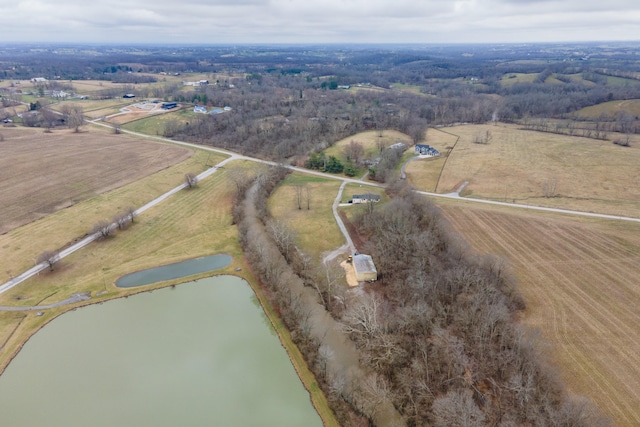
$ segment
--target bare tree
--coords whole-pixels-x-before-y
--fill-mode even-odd
[[[298,183],[294,185],[295,195],[296,205],[299,211],[300,210],[302,209],[303,193],[303,185]]]
[[[305,185],[305,190],[304,199],[306,203],[307,210],[310,210],[311,198],[311,192],[309,184]]]
[[[542,186],[543,192],[545,198],[552,198],[557,196],[557,180],[555,179],[550,179],[546,181],[545,181]]]
[[[123,212],[123,213],[118,214],[113,217],[113,220],[119,230],[124,230],[131,221],[131,219],[128,213],[127,212]]]
[[[74,129],[74,132],[78,133],[80,126],[84,125],[84,120],[83,111],[82,107],[78,105],[64,105],[60,111],[64,116],[68,127]]]
[[[198,181],[198,179],[196,175],[192,173],[186,173],[184,176],[185,182],[187,186],[189,189],[193,188],[197,185]]]
[[[434,425],[437,427],[454,426],[467,427],[476,427],[484,425],[485,415],[476,404],[473,399],[472,392],[466,389],[459,391],[449,391],[446,395],[435,400],[433,404],[433,409],[435,421]]]
[[[50,271],[54,271],[54,266],[60,259],[60,255],[58,251],[46,250],[39,255],[37,259],[38,263],[44,263],[48,265]]]
[[[91,231],[92,235],[98,233],[100,238],[104,239],[110,236],[113,232],[115,228],[113,224],[105,220],[101,220],[94,225]]]
[[[358,164],[364,154],[364,149],[362,144],[355,141],[351,140],[349,144],[343,149],[343,154],[347,162],[353,162],[354,164]]]
[[[130,222],[132,223],[134,222],[134,218],[137,216],[136,209],[132,206],[127,206],[129,207],[125,208],[125,213],[126,213],[128,217]]]

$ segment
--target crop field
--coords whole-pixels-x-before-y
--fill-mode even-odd
[[[559,365],[562,376],[571,391],[591,398],[621,426],[640,426],[640,330],[640,313],[637,308],[640,297],[638,282],[640,275],[640,224],[598,220],[580,219],[550,214],[530,213],[503,208],[455,204],[448,202],[440,205],[456,231],[462,233],[476,251],[503,257],[516,277],[527,304],[524,322],[541,330],[545,338],[551,342],[551,359]]]
[[[0,158],[0,203],[3,207],[0,214],[0,234],[91,197],[118,187],[186,159],[192,154],[191,150],[185,148],[132,139],[126,136],[90,131],[75,133],[66,130],[47,133],[35,129],[3,128],[4,141],[0,142],[3,154]]]
[[[578,110],[575,114],[577,117],[589,119],[598,119],[603,115],[611,117],[615,117],[616,113],[625,112],[635,117],[640,116],[640,100],[634,99],[636,100],[612,101],[606,102]]]
[[[438,194],[455,191],[465,181],[470,182],[463,192],[464,196],[518,203],[628,216],[640,217],[640,146],[637,138],[632,140],[631,147],[621,147],[610,142],[585,138],[522,130],[513,125],[469,125],[446,128],[446,132],[461,137],[448,158],[437,189]],[[427,142],[437,147],[448,144],[452,139],[448,134],[429,132]],[[486,144],[475,144],[473,139],[486,137],[488,132],[490,141]],[[408,179],[413,179],[411,172],[416,165],[410,164]],[[419,189],[431,190],[427,187]]]

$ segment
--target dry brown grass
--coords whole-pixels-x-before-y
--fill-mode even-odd
[[[621,147],[605,141],[530,131],[519,130],[516,126],[500,124],[496,125],[469,125],[446,128],[446,131],[460,136],[460,140],[450,155],[442,174],[438,188],[439,194],[454,191],[464,180],[470,183],[462,195],[503,201],[629,216],[640,216],[640,144],[635,140],[630,147]],[[443,137],[450,141],[450,135],[429,132],[428,142],[437,147]],[[544,185],[551,182],[557,182],[557,197],[545,197]],[[475,136],[484,135],[488,130],[492,137],[488,144],[477,144],[473,142]]]
[[[500,255],[508,261],[517,278],[528,307],[523,321],[541,330],[552,343],[551,351],[570,390],[591,397],[602,410],[613,416],[619,425],[626,426],[640,425],[640,343],[640,312],[636,309],[640,298],[638,282],[640,275],[640,224],[570,218],[565,216],[517,211],[504,208],[446,202],[442,206],[446,216],[457,231],[461,232],[478,252]]]
[[[121,186],[184,160],[193,153],[190,149],[134,139],[124,135],[116,135],[88,130],[78,133],[65,130],[46,134],[42,130],[19,128],[3,128],[2,154],[0,161],[0,205],[4,206],[0,213],[0,234],[91,197]]]
[[[306,252],[316,257],[320,257],[323,252],[333,250],[344,243],[344,239],[336,223],[332,213],[332,205],[340,186],[340,182],[302,174],[295,173],[288,176],[273,194],[269,197],[269,209],[275,219],[283,221],[296,236],[297,244]],[[307,211],[306,204],[303,200],[303,209],[298,209],[297,204],[296,185],[308,186],[311,194],[311,209]]]
[[[341,158],[344,148],[349,145],[351,141],[353,141],[361,144],[365,151],[364,159],[368,157],[372,159],[379,155],[378,144],[380,141],[387,147],[397,142],[404,142],[409,147],[412,143],[410,137],[400,132],[393,130],[385,130],[383,131],[367,131],[356,134],[336,142],[332,147],[328,148],[325,152],[328,156],[331,155]]]
[[[450,133],[445,129],[431,128],[427,131],[425,144],[426,143],[435,148],[441,153],[441,156],[421,159],[416,159],[410,162],[405,169],[407,180],[412,186],[423,191],[435,192],[442,169],[446,159],[448,148],[453,146],[458,138],[454,135]]]
[[[183,182],[185,173],[190,172],[198,173],[203,170],[208,158],[209,164],[215,164],[225,157],[198,150],[190,158],[177,164],[114,190],[91,198],[66,209],[61,210],[42,219],[25,225],[0,236],[0,250],[3,254],[1,275],[2,281],[9,278],[6,270],[10,270],[13,274],[17,274],[33,266],[34,260],[44,249],[56,249],[64,246],[87,233],[96,222],[102,219],[111,219],[113,215],[121,212],[128,206],[139,207]],[[154,144],[155,150],[163,150],[163,144]],[[144,141],[134,140],[136,144]]]

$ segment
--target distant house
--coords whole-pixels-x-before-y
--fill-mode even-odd
[[[355,204],[379,202],[381,198],[380,195],[370,193],[366,193],[366,194],[357,195],[353,195],[352,198],[352,203]]]
[[[164,102],[163,104],[162,102],[161,108],[164,109],[169,110],[167,109],[172,109],[177,107],[177,103],[175,102]]]
[[[31,80],[31,81],[37,83],[46,82],[47,80],[46,78],[42,77],[36,77],[32,79]]]
[[[184,81],[181,83],[185,86],[191,86],[195,87],[208,85],[210,81],[206,80],[200,80],[198,81]]]
[[[377,270],[371,256],[363,254],[355,254],[352,259],[352,263],[354,268],[357,282],[371,282],[377,280]]]
[[[131,98],[135,98],[137,96],[134,94],[129,93],[124,95],[123,94],[123,98],[127,98],[127,99]]]
[[[415,147],[415,154],[419,155],[430,156],[438,156],[440,155],[439,151],[432,147],[426,144],[416,144]]]
[[[206,107],[200,106],[194,106],[194,110],[193,111],[197,113],[201,113],[206,114],[208,112]]]
[[[233,109],[229,106],[225,106],[224,108],[223,106],[223,111],[228,112],[232,110]]]
[[[208,113],[211,114],[220,114],[224,112],[224,110],[220,108],[216,108],[212,110]]]

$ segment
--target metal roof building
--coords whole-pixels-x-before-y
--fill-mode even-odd
[[[377,271],[375,265],[371,256],[363,254],[355,254],[352,261],[356,277],[357,282],[373,281],[377,280]]]

